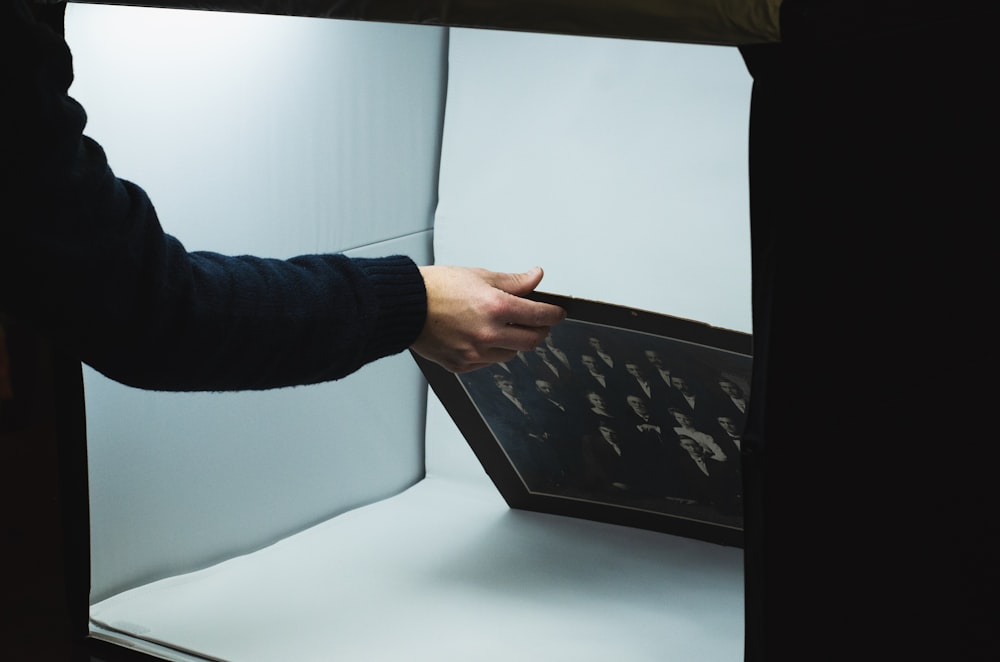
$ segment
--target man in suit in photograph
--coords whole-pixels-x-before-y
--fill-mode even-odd
[[[596,357],[602,365],[602,369],[612,371],[619,367],[618,361],[611,353],[605,345],[604,341],[596,336],[589,336],[587,340],[590,353]]]
[[[557,386],[561,389],[572,380],[572,374],[560,361],[553,356],[545,346],[540,345],[534,349],[530,359],[533,373],[537,379],[543,379],[553,385]]]
[[[614,495],[625,495],[632,488],[634,481],[631,450],[615,425],[609,421],[602,420],[582,437],[582,451],[587,472],[586,485],[590,488]]]
[[[672,371],[666,364],[660,351],[653,349],[645,349],[644,354],[646,360],[650,367],[650,371],[654,379],[658,379],[658,384],[662,384],[664,389],[668,391],[673,388],[672,379]]]
[[[603,368],[603,364],[600,364],[596,356],[590,353],[581,354],[580,362],[583,367],[582,374],[577,377],[577,383],[584,389],[591,389],[606,394],[614,391],[614,380],[610,372]]]
[[[738,426],[742,428],[742,425],[746,418],[749,401],[741,387],[733,381],[722,377],[718,382],[721,394],[717,399],[718,404],[717,409],[717,415],[725,415],[735,420]]]
[[[545,346],[553,358],[567,371],[571,373],[573,369],[569,356],[561,348],[556,345],[551,333],[545,337],[544,342]]]
[[[561,487],[577,485],[582,481],[583,472],[583,458],[580,446],[580,441],[584,428],[584,420],[581,415],[582,407],[564,399],[554,388],[552,384],[542,378],[535,381],[536,397],[533,402],[541,430],[541,440],[553,451],[558,463]]]
[[[639,395],[645,399],[647,404],[660,416],[665,416],[670,405],[669,390],[662,380],[650,375],[650,370],[638,361],[625,361],[625,368],[629,377],[622,383],[627,393]]]
[[[733,457],[738,457],[742,446],[742,426],[732,415],[722,414],[716,418],[720,433],[712,436],[729,456],[731,453]]]
[[[699,503],[716,506],[727,503],[732,499],[729,495],[732,490],[730,483],[731,472],[726,461],[720,461],[713,458],[712,454],[693,438],[683,434],[678,437],[678,444],[683,451],[682,455],[685,459],[678,464],[678,468],[683,477],[688,496]]]

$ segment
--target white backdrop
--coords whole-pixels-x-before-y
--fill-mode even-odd
[[[344,514],[247,556],[127,591],[95,605],[91,615],[110,629],[104,635],[166,642],[168,659],[186,659],[177,647],[231,660],[588,660],[737,662],[744,652],[741,550],[635,529],[507,509],[436,399],[427,410],[427,478],[400,495]],[[545,290],[642,307],[746,331],[750,330],[746,156],[749,79],[734,49],[452,29],[450,38],[448,92],[435,236],[436,261],[518,271],[537,263],[546,268]],[[338,454],[355,425],[345,424],[340,403],[356,407],[359,420],[376,409],[383,386],[413,367],[380,363],[370,367],[381,381],[349,381],[341,391],[289,390],[248,399],[193,395],[186,407],[151,413],[126,401],[127,415],[116,417],[116,399],[98,419],[119,437],[99,450],[95,500],[98,570],[112,574],[116,552],[130,562],[145,555],[171,561],[203,536],[224,543],[233,525],[261,528],[288,518],[281,505],[324,498],[321,490],[303,489],[303,483],[372,478],[393,470],[377,456],[398,452],[401,440],[379,435],[365,439],[379,462]],[[394,414],[379,421],[417,441],[421,429],[393,394]],[[278,411],[292,418],[293,449],[269,420]],[[146,550],[149,541],[130,542],[130,529],[151,530],[165,550]],[[281,167],[299,167],[301,144],[286,154]],[[146,508],[162,521],[152,530],[141,519]],[[267,225],[259,233],[284,242],[284,234]],[[170,494],[171,475],[188,494]],[[147,430],[141,444],[129,443],[135,430]],[[364,228],[327,229],[312,232],[365,232]],[[265,496],[252,494],[255,481],[266,485]],[[220,518],[227,510],[243,518],[234,523]],[[114,498],[136,498],[133,507],[114,503]],[[374,175],[363,165],[356,183]],[[419,44],[400,49],[415,59]],[[437,167],[420,172],[437,180]],[[279,454],[265,452],[277,439]],[[241,453],[239,467],[226,464]],[[266,411],[268,426],[255,422]]]
[[[285,257],[303,253],[344,251],[369,256],[404,253],[423,263],[429,262],[441,135],[446,37],[442,28],[198,11],[73,4],[67,9],[66,36],[73,52],[76,78],[70,92],[88,111],[87,134],[101,143],[117,176],[139,183],[151,195],[164,228],[191,249]],[[165,394],[126,388],[90,370],[85,371],[91,500],[92,600],[126,588],[251,551],[343,511],[396,493],[423,477],[424,383],[410,357],[405,354],[375,363],[342,382],[259,393]]]
[[[615,303],[691,319],[738,331],[751,332],[748,172],[748,128],[751,79],[736,48],[491,31],[450,30],[448,90],[438,209],[435,218],[435,256],[436,262],[473,265],[514,272],[540,264],[546,271],[540,290]],[[483,480],[483,472],[433,395],[428,414],[428,470]]]
[[[449,54],[449,86],[435,243],[437,259],[511,270],[539,264],[549,271],[541,289],[657,311],[742,331],[751,331],[747,142],[751,80],[736,49],[730,48],[473,30],[451,30]]]

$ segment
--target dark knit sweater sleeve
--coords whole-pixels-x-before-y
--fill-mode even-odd
[[[83,135],[86,113],[67,94],[73,76],[68,46],[47,27],[36,23],[21,0],[0,0],[4,96],[2,197],[3,215],[0,219],[0,311],[36,325],[97,370],[124,384],[156,390],[227,390],[262,389],[339,379],[376,359],[402,351],[418,337],[426,317],[426,291],[417,266],[405,255],[362,260],[335,254],[306,255],[286,260],[187,251],[179,241],[163,232],[148,196],[137,186],[114,176],[99,145]]]

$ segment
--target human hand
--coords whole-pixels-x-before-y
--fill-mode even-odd
[[[428,310],[426,323],[421,334],[411,347],[414,352],[456,373],[467,372],[512,359],[518,351],[530,351],[543,342],[551,327],[565,319],[565,311],[557,306],[528,300],[521,297],[536,289],[543,276],[542,268],[536,267],[522,274],[501,273],[475,268],[435,265],[420,267],[427,293]]]

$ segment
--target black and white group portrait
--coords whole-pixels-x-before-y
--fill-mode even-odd
[[[741,437],[749,403],[751,356],[684,340],[571,319],[554,328],[544,344],[505,363],[458,376],[465,391],[528,492],[649,511],[742,529]]]

